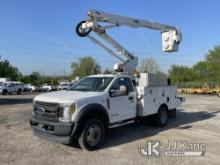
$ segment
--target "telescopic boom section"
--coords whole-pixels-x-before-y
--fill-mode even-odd
[[[116,41],[106,33],[106,30],[110,28],[122,26],[128,26],[134,28],[146,28],[160,31],[162,34],[162,47],[163,51],[168,52],[174,52],[178,51],[179,44],[182,40],[182,35],[180,30],[176,27],[155,22],[139,19],[121,16],[110,14],[103,12],[91,10],[87,13],[89,18],[85,21],[80,22],[77,26],[76,29],[77,34],[81,37],[87,37],[93,42],[98,45],[112,55],[118,58],[122,63],[117,64],[114,69],[121,72],[128,73],[133,73],[137,66],[138,62],[138,58],[136,57],[122,46]],[[101,38],[106,41],[109,45],[116,49],[116,53],[108,47],[89,34],[90,32],[94,32]]]

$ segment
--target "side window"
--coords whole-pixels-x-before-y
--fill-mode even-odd
[[[111,90],[119,90],[119,79],[117,79],[114,83],[111,88]]]
[[[110,90],[110,96],[113,97],[120,96],[124,96],[129,94],[129,92],[133,92],[134,90],[134,88],[133,88],[131,80],[128,78],[118,78],[113,84]],[[122,89],[119,88],[123,87],[122,88]]]
[[[131,80],[129,78],[125,78],[125,84],[128,90],[128,92],[133,92],[134,90],[134,88],[133,88]]]

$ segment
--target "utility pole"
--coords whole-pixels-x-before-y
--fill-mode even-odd
[[[65,66],[64,69],[64,79],[66,79],[66,75]]]
[[[42,68],[43,76],[44,78],[45,76],[45,72],[44,68]]]

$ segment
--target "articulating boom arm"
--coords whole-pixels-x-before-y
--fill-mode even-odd
[[[115,70],[120,71],[126,73],[132,73],[136,69],[138,62],[138,58],[136,57],[122,46],[105,32],[107,29],[120,26],[128,26],[134,28],[147,28],[161,31],[162,37],[163,51],[168,52],[174,52],[178,51],[178,46],[182,39],[182,35],[180,30],[176,27],[163,24],[150,21],[121,16],[110,14],[103,12],[92,10],[88,11],[88,20],[80,22],[77,26],[76,29],[77,34],[81,37],[87,37],[93,42],[108,52],[112,55],[118,58],[122,63],[116,65]],[[89,34],[92,30],[95,33],[118,51],[116,53]],[[103,23],[102,27],[99,23]]]

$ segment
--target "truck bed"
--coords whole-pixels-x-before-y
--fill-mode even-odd
[[[138,95],[137,114],[137,116],[144,117],[149,115],[156,114],[159,108],[162,104],[165,104],[168,108],[168,110],[172,110],[177,108],[184,100],[183,98],[177,97],[177,87],[175,86],[168,86],[154,87],[146,86],[148,87],[143,87],[137,86],[139,87],[136,87]]]

